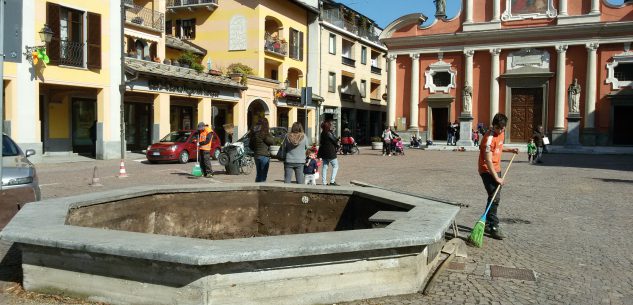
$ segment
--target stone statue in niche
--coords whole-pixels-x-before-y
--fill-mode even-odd
[[[436,6],[436,11],[435,16],[438,18],[446,18],[446,0],[434,0],[434,2]]]
[[[473,88],[466,82],[462,93],[463,99],[463,112],[466,113],[471,113],[472,109],[472,100]]]
[[[575,78],[573,83],[569,86],[568,92],[569,112],[570,113],[579,113],[579,100],[581,89],[580,84],[579,86],[577,78]]]

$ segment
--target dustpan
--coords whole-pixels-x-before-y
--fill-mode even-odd
[[[199,143],[197,143],[197,149],[196,153],[197,153],[196,163],[192,169],[192,170],[191,174],[196,177],[200,177],[203,175],[200,164],[199,163],[200,152],[199,149]]]

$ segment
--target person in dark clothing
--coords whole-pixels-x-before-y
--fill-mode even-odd
[[[542,125],[538,125],[533,134],[533,139],[536,146],[536,155],[534,159],[533,158],[533,162],[539,163],[543,163],[542,158],[542,153],[543,155],[545,145],[543,139],[545,137],[544,132],[543,126]]]
[[[323,163],[322,184],[326,185],[339,186],[335,181],[338,170],[338,165],[337,154],[338,146],[337,148],[338,141],[336,137],[333,133],[333,126],[331,120],[325,120],[321,125],[320,143],[320,147],[318,153],[318,157],[322,159]],[[332,165],[332,173],[329,185],[327,183],[327,175],[328,165]]]
[[[198,142],[198,156],[204,177],[209,178],[213,178],[213,172],[211,164],[211,150],[212,146],[213,134],[212,130],[203,122],[199,122],[194,137],[196,137]]]
[[[252,129],[249,134],[249,146],[253,152],[255,160],[256,170],[256,178],[255,182],[266,182],[270,159],[269,147],[274,144],[274,139],[270,133],[268,120],[265,118],[261,118],[258,122]]]

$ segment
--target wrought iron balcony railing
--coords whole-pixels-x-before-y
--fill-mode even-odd
[[[137,25],[163,32],[164,28],[165,19],[163,13],[136,5],[134,5],[126,9],[126,22]]]
[[[264,47],[265,51],[272,52],[278,54],[278,55],[287,56],[288,52],[288,43],[282,40],[270,39],[265,39],[265,43]]]
[[[218,5],[218,0],[168,0],[166,5],[168,9],[172,9],[182,7],[204,6],[213,6],[217,7]]]
[[[342,64],[350,66],[355,67],[355,60],[344,56],[342,56]]]
[[[375,74],[381,74],[381,68],[375,66],[371,66],[371,72]]]
[[[323,9],[321,12],[321,18],[325,21],[335,26],[348,31],[361,37],[371,41],[378,44],[382,44],[379,40],[377,35],[374,32],[375,26],[371,23],[364,28],[360,26],[354,22],[345,18],[338,8],[334,9]]]
[[[75,42],[64,40],[60,40],[60,48],[59,61],[60,65],[79,67],[84,67],[84,43]]]

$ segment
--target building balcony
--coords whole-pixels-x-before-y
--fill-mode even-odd
[[[355,102],[355,95],[350,93],[345,92],[341,92],[340,95],[340,100],[346,102]]]
[[[371,23],[360,26],[347,18],[345,18],[338,8],[333,9],[323,9],[321,12],[321,18],[325,21],[341,29],[343,29],[354,34],[358,36],[366,39],[377,44],[382,45],[382,44],[379,40],[377,35],[374,30],[375,26]]]
[[[78,67],[84,67],[84,54],[85,44],[83,43],[76,42],[64,40],[60,40],[60,44],[59,63],[60,65]]]
[[[355,60],[344,56],[342,56],[342,64],[347,65],[353,67],[355,67]]]
[[[125,20],[126,24],[130,24],[142,27],[147,29],[154,30],[161,33],[164,29],[164,25],[165,21],[164,14],[154,10],[146,8],[136,5],[127,5],[127,8],[125,12],[126,16]]]
[[[172,10],[185,9],[192,10],[196,8],[205,8],[210,11],[215,10],[218,6],[218,0],[168,0],[166,6],[168,10]]]
[[[264,48],[266,52],[272,53],[274,55],[286,57],[288,53],[288,44],[286,41],[277,39],[269,38],[271,39],[266,39],[265,42]]]
[[[372,73],[380,75],[382,70],[381,69],[381,68],[373,66],[371,66],[371,71]]]

